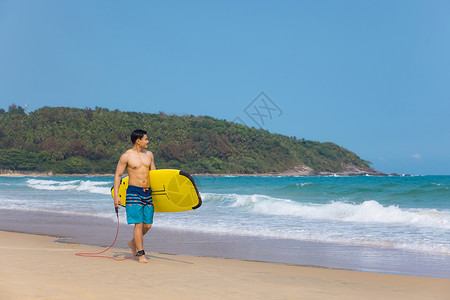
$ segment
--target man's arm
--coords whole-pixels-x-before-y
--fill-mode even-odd
[[[127,162],[125,154],[121,156],[117,165],[114,180],[114,204],[116,208],[120,208],[119,207],[120,198],[118,193],[120,184],[121,178],[126,168],[127,164]]]
[[[150,170],[156,170],[155,164],[154,161],[154,157],[152,152],[150,152],[151,159]]]

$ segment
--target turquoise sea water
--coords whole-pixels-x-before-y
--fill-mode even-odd
[[[204,232],[219,235],[251,236],[284,239],[338,243],[348,245],[361,245],[450,255],[450,176],[379,177],[361,176],[357,177],[195,177],[203,200],[203,205],[198,210],[179,213],[156,213],[154,226],[181,231]],[[25,211],[39,211],[73,215],[82,215],[116,220],[110,191],[113,181],[113,177],[22,177],[16,178],[0,177],[0,204],[3,209]],[[121,220],[126,220],[123,208],[120,212]]]

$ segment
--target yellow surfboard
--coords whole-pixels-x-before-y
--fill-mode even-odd
[[[158,170],[152,170],[149,172],[150,178],[150,184],[155,212],[175,212],[193,210],[198,208],[201,206],[202,202],[201,198],[193,178],[187,173],[179,170],[169,169],[162,169]],[[129,178],[128,177],[122,178],[119,189],[120,205],[125,206],[126,200],[126,193]],[[111,193],[114,198],[114,187],[111,187]]]

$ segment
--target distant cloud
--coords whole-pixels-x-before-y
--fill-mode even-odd
[[[420,159],[423,157],[419,154],[417,153],[410,156],[413,158],[416,159]]]

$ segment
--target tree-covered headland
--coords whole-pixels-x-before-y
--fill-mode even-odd
[[[20,107],[11,104],[8,111],[0,108],[0,169],[23,171],[51,172],[55,174],[92,173],[113,174],[120,154],[132,146],[129,137],[134,128],[148,130],[149,148],[154,153],[157,168],[176,168],[195,174],[203,173],[218,174],[239,174],[278,173],[306,167],[315,173],[324,172],[337,173],[352,169],[374,172],[370,167],[370,162],[361,159],[354,153],[331,142],[324,143],[285,136],[206,116],[182,116],[131,112],[113,111],[104,108],[82,109],[63,107],[43,107],[28,114]]]

